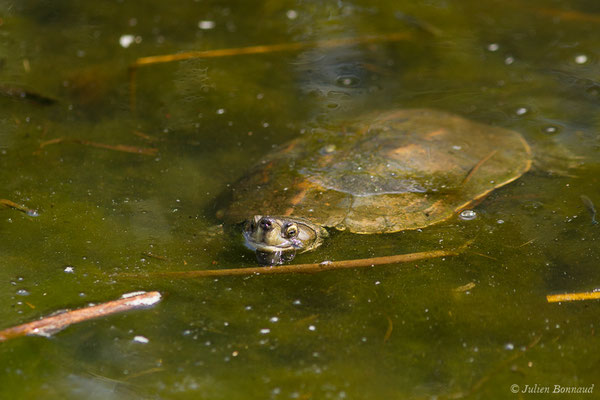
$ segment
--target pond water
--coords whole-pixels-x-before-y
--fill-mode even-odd
[[[112,300],[130,291],[158,290],[165,296],[157,306],[73,325],[49,338],[23,337],[0,343],[0,398],[179,399],[331,399],[524,398],[535,387],[595,387],[591,399],[600,391],[599,365],[598,300],[548,304],[547,294],[592,291],[600,286],[600,231],[581,195],[600,208],[600,4],[590,0],[484,1],[263,1],[101,2],[4,0],[0,7],[0,197],[37,211],[38,216],[0,207],[0,330],[60,311]],[[454,248],[471,239],[475,242],[459,256],[373,268],[287,275],[181,279],[151,273],[256,266],[254,255],[244,248],[235,226],[222,231],[216,216],[220,195],[270,150],[340,118],[411,106],[435,108],[520,132],[535,149],[535,167],[520,179],[496,191],[474,208],[475,218],[454,218],[419,231],[363,236],[336,232],[319,250],[297,256],[295,264]],[[286,44],[281,51],[183,60],[137,67],[133,108],[128,68],[140,57],[273,44]],[[364,37],[379,34],[377,42],[293,47],[294,43]]]

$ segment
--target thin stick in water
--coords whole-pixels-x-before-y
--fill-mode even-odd
[[[132,64],[130,68],[134,68],[161,63],[165,63],[197,58],[215,58],[231,56],[257,54],[262,54],[285,51],[296,51],[312,47],[329,48],[360,44],[406,40],[412,36],[408,33],[404,32],[396,32],[394,33],[357,37],[311,41],[252,46],[236,48],[230,48],[210,50],[185,52],[173,54],[162,55],[143,57],[139,58]]]
[[[327,261],[319,263],[290,265],[266,267],[265,266],[257,267],[210,270],[178,271],[168,272],[160,272],[144,274],[124,274],[119,276],[124,277],[138,278],[146,276],[151,277],[186,278],[199,278],[229,276],[263,275],[282,274],[305,273],[314,273],[332,270],[372,267],[379,265],[385,265],[412,262],[428,259],[459,255],[472,242],[468,242],[455,250],[438,250],[378,257],[361,259],[334,261]]]
[[[135,112],[136,106],[136,83],[137,69],[144,66],[190,59],[206,58],[216,58],[242,55],[263,54],[286,51],[298,51],[312,47],[329,48],[344,46],[382,42],[390,42],[406,40],[410,38],[412,34],[405,32],[396,32],[385,34],[346,38],[312,41],[250,46],[246,47],[184,52],[180,53],[163,55],[151,56],[138,58],[134,63],[130,65],[128,70],[130,87],[130,109]]]
[[[74,143],[83,145],[93,147],[116,151],[136,154],[147,155],[152,156],[157,154],[158,150],[157,148],[147,148],[124,145],[119,144],[117,145],[111,145],[103,143],[94,142],[86,140],[81,139],[69,138],[56,138],[44,142],[40,144],[40,149],[50,145],[64,143]]]
[[[154,291],[152,292],[137,292],[123,295],[121,299],[75,310],[67,311],[60,314],[42,318],[42,319],[5,329],[0,332],[0,342],[10,339],[27,335],[34,335],[48,337],[72,324],[109,315],[120,312],[150,307],[160,301],[162,295],[158,292]]]
[[[563,302],[577,301],[586,300],[600,299],[600,291],[594,291],[588,292],[568,293],[548,295],[546,297],[548,303]]]
[[[32,217],[36,217],[38,216],[38,212],[37,211],[20,205],[10,200],[6,199],[0,199],[0,205],[20,211]]]

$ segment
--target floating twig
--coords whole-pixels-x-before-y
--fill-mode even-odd
[[[474,251],[470,253],[486,258],[491,259],[497,261],[498,261],[498,259],[492,256],[477,252],[474,252]]]
[[[37,211],[20,205],[10,200],[4,199],[0,199],[0,205],[20,211],[28,215],[28,216],[35,217],[39,216],[38,212]]]
[[[184,60],[202,58],[216,58],[242,55],[263,54],[286,51],[297,51],[313,47],[326,48],[381,42],[389,42],[406,40],[410,38],[412,34],[405,32],[395,32],[386,34],[336,39],[286,43],[279,44],[250,46],[246,47],[184,52],[173,54],[143,57],[137,59],[129,68],[130,94],[130,104],[131,110],[135,110],[136,76],[136,72],[139,67]]]
[[[161,139],[151,136],[143,132],[139,131],[132,131],[132,134],[141,138],[149,142],[155,142],[161,140]]]
[[[63,313],[43,318],[37,321],[31,322],[16,326],[0,331],[0,342],[21,336],[30,335],[49,337],[72,324],[121,312],[150,307],[160,301],[162,295],[158,292],[155,291],[151,292],[137,292],[123,295],[121,299],[71,311],[67,311]]]
[[[428,259],[459,255],[472,242],[468,242],[455,250],[438,250],[379,257],[361,259],[334,261],[326,261],[319,263],[278,266],[268,267],[264,266],[260,267],[239,268],[212,270],[178,271],[166,272],[157,272],[145,274],[122,274],[121,277],[134,277],[138,278],[143,276],[156,277],[181,278],[197,278],[226,276],[286,274],[297,273],[313,273],[334,270],[356,268],[373,267],[377,265],[385,265],[411,262]]]
[[[154,253],[146,252],[145,252],[140,253],[144,256],[160,260],[164,261],[168,261],[167,257],[162,256],[153,254]]]
[[[334,39],[266,45],[262,45],[234,48],[229,48],[212,50],[184,52],[180,53],[164,55],[152,56],[138,58],[130,67],[131,68],[169,62],[200,58],[217,58],[230,56],[271,53],[285,51],[296,51],[311,47],[328,48],[360,44],[406,40],[412,36],[408,33],[404,32],[397,32],[394,33],[347,38]]]
[[[531,239],[516,247],[516,248],[520,248],[525,246],[534,242],[537,238],[532,238],[534,239]]]
[[[386,317],[388,324],[385,335],[384,336],[383,342],[386,343],[390,338],[392,334],[393,330],[393,323],[392,319],[388,316],[386,316]]]
[[[452,290],[455,292],[465,292],[475,287],[477,285],[473,282],[470,282],[466,284],[455,288]]]
[[[600,299],[600,290],[596,290],[588,292],[570,293],[547,295],[546,297],[548,303],[563,302],[575,301],[586,300]]]
[[[40,149],[50,145],[62,143],[74,143],[88,146],[122,152],[146,155],[152,156],[157,154],[158,150],[157,148],[148,148],[138,147],[126,145],[112,145],[85,140],[81,139],[67,138],[56,138],[40,143]]]

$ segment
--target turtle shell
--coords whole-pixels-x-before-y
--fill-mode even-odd
[[[231,203],[221,212],[227,222],[238,222],[255,215],[295,216],[328,227],[359,233],[382,233],[421,228],[447,219],[456,213],[471,206],[495,189],[514,181],[531,167],[531,149],[519,132],[482,124],[445,112],[426,109],[406,109],[371,115],[333,127],[316,131],[296,139],[266,157],[233,187]]]

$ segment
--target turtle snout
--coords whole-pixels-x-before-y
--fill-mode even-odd
[[[267,232],[272,230],[273,228],[273,222],[270,218],[264,217],[262,218],[261,218],[259,222],[258,221],[259,226],[263,231]]]

